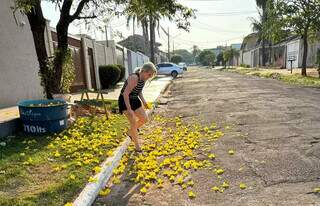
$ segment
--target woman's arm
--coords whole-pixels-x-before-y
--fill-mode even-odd
[[[138,82],[138,77],[136,75],[133,75],[129,76],[127,81],[128,83],[123,93],[123,95],[126,107],[128,111],[128,112],[132,111],[130,104],[129,97],[129,95],[131,92],[136,86]]]
[[[150,109],[145,99],[144,98],[143,94],[142,93],[141,91],[138,95],[141,100],[143,104],[146,109]]]

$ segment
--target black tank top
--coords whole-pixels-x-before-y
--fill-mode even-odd
[[[145,81],[141,80],[140,79],[139,73],[135,73],[130,75],[134,75],[134,74],[138,76],[138,82],[136,86],[137,87],[134,87],[129,95],[129,98],[138,98],[139,93],[141,93],[145,84]],[[128,79],[127,79],[124,84],[121,90],[121,95],[123,95],[124,91],[128,84]]]

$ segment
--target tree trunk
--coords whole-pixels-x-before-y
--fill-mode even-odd
[[[262,26],[263,24],[262,29],[263,29],[262,34],[262,66],[265,67],[266,65],[266,45],[265,47],[266,43],[265,34],[264,27],[266,20],[267,22],[266,6],[267,5],[263,4],[262,9],[263,10],[262,17]]]
[[[266,65],[266,50],[265,52],[266,49],[265,44],[265,40],[263,36],[262,43],[262,66],[265,67]]]
[[[301,75],[303,76],[307,76],[306,69],[307,65],[307,61],[308,45],[308,36],[307,38],[308,33],[306,29],[303,36],[303,53],[302,66]]]
[[[152,17],[150,17],[150,26],[149,24],[150,28],[150,61],[154,63],[156,63],[155,60],[155,23]]]
[[[68,47],[68,28],[70,24],[74,19],[71,15],[70,17],[70,12],[72,5],[73,1],[68,0],[64,0],[62,5],[60,15],[60,17],[56,27],[57,35],[57,39],[58,43],[54,61],[54,69],[55,73],[54,76],[53,93],[63,93],[61,85],[63,66],[67,55]],[[79,6],[80,7],[84,6],[87,1],[85,0],[81,0],[78,6],[77,10],[78,12]]]
[[[146,20],[144,20],[140,23],[142,23],[143,32],[144,42],[144,50],[146,55],[150,55],[149,52],[150,54],[149,48],[150,44],[149,46],[149,37],[148,28],[148,24]]]
[[[51,99],[52,97],[47,76],[48,71],[48,67],[47,60],[48,62],[48,57],[45,44],[45,38],[44,34],[45,32],[46,20],[44,19],[41,7],[41,1],[40,0],[36,1],[34,6],[32,10],[26,14],[30,25],[33,36],[34,43],[38,60],[40,69],[41,79],[44,89],[47,98]]]
[[[62,72],[65,59],[68,49],[68,28],[70,23],[69,22],[66,18],[60,18],[60,19],[56,27],[57,33],[57,42],[58,40],[57,50],[54,61],[54,65],[55,75],[53,87],[53,93],[62,93],[61,81],[62,77]]]

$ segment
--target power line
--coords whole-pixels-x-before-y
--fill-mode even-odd
[[[206,42],[193,41],[180,38],[177,37],[177,39],[182,40],[180,41],[188,42],[196,44],[201,44],[216,43],[223,42],[239,39],[245,37],[242,35],[240,36],[239,36],[228,39],[213,41],[204,41]]]
[[[198,20],[194,19],[195,22],[199,24],[203,25],[207,27],[210,27],[208,28],[204,28],[207,30],[211,30],[215,32],[229,33],[240,32],[248,32],[246,31],[227,30],[224,30],[220,28],[215,27],[211,25],[201,22]],[[190,26],[193,27],[195,26]],[[201,29],[203,28],[198,28]],[[195,28],[197,28],[196,26]]]
[[[236,11],[232,12],[223,12],[219,13],[203,12],[196,12],[197,15],[210,16],[233,16],[246,15],[250,14],[257,13],[257,11]]]

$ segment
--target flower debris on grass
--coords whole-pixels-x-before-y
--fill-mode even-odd
[[[59,134],[46,136],[25,136],[17,137],[7,144],[4,151],[4,156],[0,161],[0,171],[4,171],[0,176],[0,205],[62,205],[73,200],[84,186],[88,182],[96,181],[91,177],[102,169],[98,165],[109,157],[125,138],[124,132],[126,131],[128,124],[126,118],[122,115],[110,115],[108,121],[105,116],[85,117],[78,118],[76,122],[68,129]],[[105,190],[101,194],[107,194],[109,190]]]

